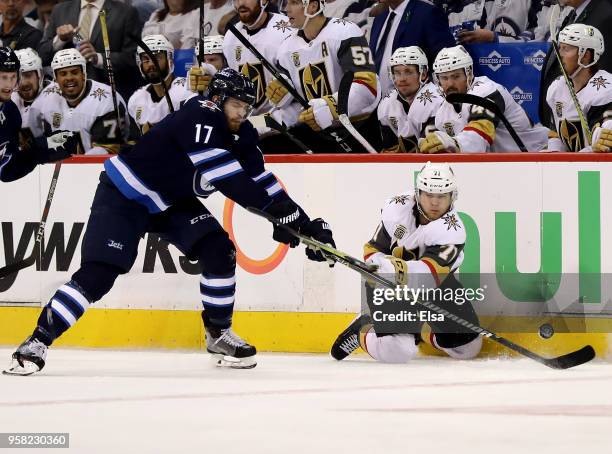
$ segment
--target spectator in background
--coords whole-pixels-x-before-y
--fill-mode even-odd
[[[470,9],[481,9],[481,17],[471,29],[459,28],[456,34],[457,41],[462,44],[527,41],[533,40],[538,22],[538,13],[542,10],[543,0],[487,0],[489,1],[480,0],[470,5]],[[449,14],[449,21],[452,31],[453,25]],[[459,26],[464,27],[462,22]]]
[[[52,11],[54,7],[58,2],[58,0],[36,0],[37,10],[37,19],[34,26],[42,32],[44,32],[50,20]]]
[[[2,23],[0,26],[0,45],[9,47],[14,50],[28,48],[37,48],[42,37],[42,33],[34,27],[26,23],[23,14],[24,5],[22,0],[0,0],[0,12],[2,15]]]
[[[99,12],[103,7],[106,12],[112,63],[117,89],[124,97],[128,97],[142,83],[134,59],[136,48],[135,38],[140,34],[141,26],[137,12],[134,8],[116,0],[70,0],[56,4],[53,10],[50,21],[38,50],[44,66],[49,66],[54,54],[59,50],[76,46],[87,62],[87,74],[90,79],[103,83],[109,83],[102,56],[104,49],[99,18]]]
[[[377,72],[380,78],[383,96],[390,92],[393,87],[386,65],[394,51],[399,47],[418,46],[426,53],[429,61],[433,61],[438,52],[445,47],[450,47],[454,45],[454,40],[449,30],[448,19],[442,10],[425,1],[419,0],[383,0],[379,2],[389,7],[389,11],[378,15],[375,19],[371,30],[370,47],[373,53]]]
[[[573,8],[562,23],[559,30],[572,23],[581,23],[586,25],[590,25],[596,28],[602,33],[605,45],[608,49],[612,48],[612,13],[612,0],[559,0],[560,6],[568,6]],[[540,83],[539,116],[541,123],[551,129],[555,129],[552,113],[546,101],[546,97],[547,89],[552,83],[561,73],[558,62],[551,48],[547,53],[542,70]],[[599,68],[612,73],[612,52],[605,52],[598,62]]]
[[[142,35],[146,36],[154,34],[162,34],[170,41],[175,49],[193,48],[199,35],[199,17],[198,0],[164,0],[164,7],[153,12],[150,17],[144,25]]]
[[[227,14],[235,10],[234,9],[232,1],[226,0],[210,0],[204,4],[204,15],[205,19],[204,26],[204,35],[207,36],[211,35],[212,36],[220,34],[218,28],[220,20]],[[199,16],[198,18],[198,25],[199,23]]]

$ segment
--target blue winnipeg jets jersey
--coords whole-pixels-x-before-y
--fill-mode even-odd
[[[26,175],[36,167],[36,163],[32,158],[31,154],[19,150],[19,130],[21,129],[22,119],[18,107],[10,100],[0,104],[0,181],[8,182],[16,180]]]
[[[258,137],[256,131],[249,122],[244,122],[236,135],[229,131],[224,113],[212,102],[198,96],[188,100],[181,109],[169,115],[147,132],[131,150],[107,160],[104,165],[107,174],[123,195],[146,206],[150,213],[162,212],[180,200],[195,196],[207,196],[216,190],[245,207],[250,206],[261,209],[270,203],[273,197],[286,197],[285,193],[272,173],[265,170],[263,156],[257,145]]]

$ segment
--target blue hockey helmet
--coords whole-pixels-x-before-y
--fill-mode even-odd
[[[231,97],[245,102],[254,107],[256,99],[256,90],[254,85],[246,76],[231,68],[223,68],[214,75],[209,85],[206,97],[212,101],[214,96],[218,96],[217,105],[221,107],[227,98]]]
[[[19,73],[20,65],[19,59],[15,53],[10,47],[5,46],[0,48],[0,72],[15,72]]]

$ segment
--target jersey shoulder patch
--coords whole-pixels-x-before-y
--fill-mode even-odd
[[[404,225],[408,224],[408,220],[413,216],[414,196],[412,192],[407,192],[392,197],[386,200],[385,204],[382,209],[381,218],[384,225],[389,234],[396,237],[401,238],[401,232],[397,232],[400,236],[398,237],[394,231],[398,225]]]
[[[486,97],[492,93],[496,91],[500,91],[500,87],[504,88],[485,76],[476,77],[476,78],[469,92],[472,94],[483,97]]]
[[[426,246],[433,245],[460,244],[465,244],[466,236],[465,228],[456,210],[453,209],[438,219],[424,226],[424,238]]]

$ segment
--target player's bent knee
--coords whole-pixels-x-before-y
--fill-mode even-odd
[[[123,270],[116,266],[101,262],[86,262],[81,265],[78,271],[73,274],[72,279],[84,292],[87,298],[92,302],[100,300],[104,295],[110,291],[113,286],[115,281],[119,274],[123,274]]]
[[[365,340],[368,353],[378,361],[388,363],[405,363],[413,359],[418,354],[418,348],[415,343],[415,339],[413,335],[409,334],[400,334],[378,337],[372,330],[366,336]]]
[[[236,265],[236,250],[233,243],[225,231],[218,231],[207,235],[195,244],[190,254],[193,258],[198,258],[202,267],[205,272],[216,274],[223,274],[234,270]]]

